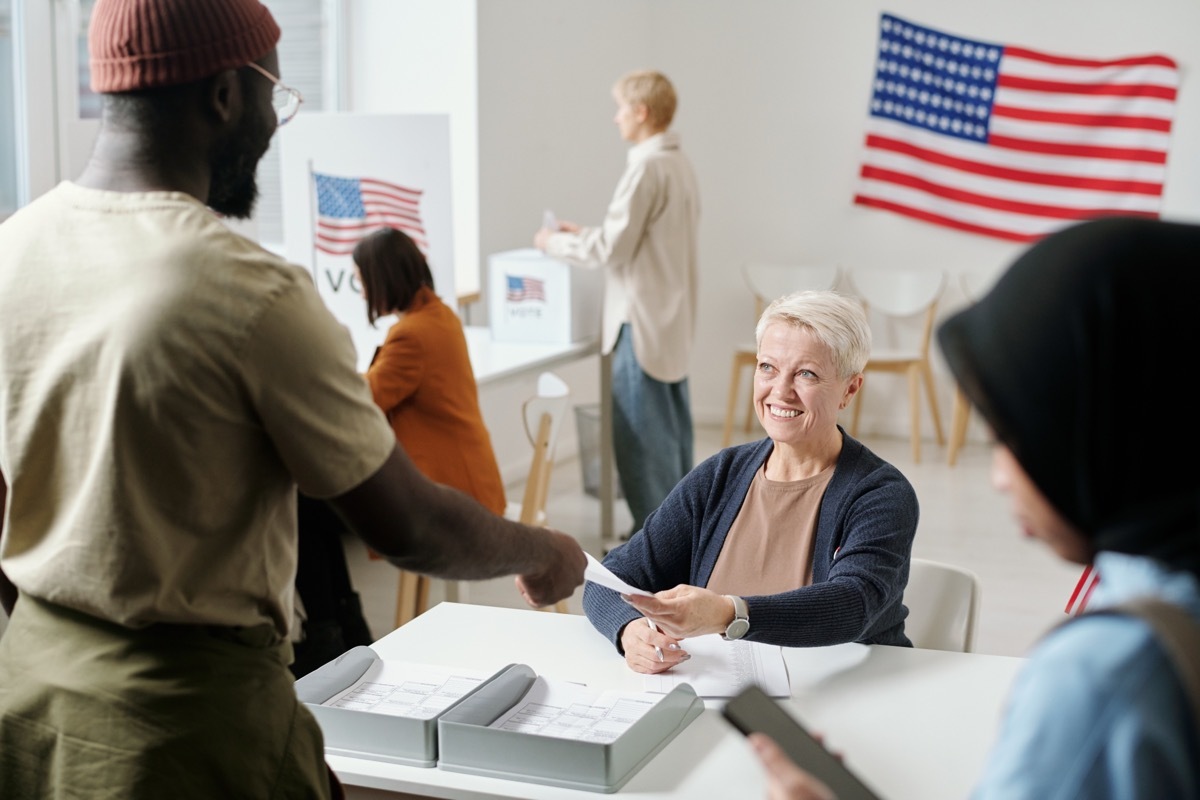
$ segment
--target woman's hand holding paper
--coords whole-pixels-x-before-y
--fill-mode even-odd
[[[653,620],[663,634],[680,639],[715,633],[723,633],[733,619],[734,609],[729,599],[710,590],[688,585],[681,585],[649,596],[623,596],[626,601],[645,616]]]

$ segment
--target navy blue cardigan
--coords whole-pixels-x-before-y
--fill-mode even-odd
[[[750,628],[746,639],[783,646],[822,646],[850,642],[912,646],[903,629],[906,610],[901,601],[908,578],[912,544],[918,521],[918,502],[911,484],[897,469],[843,431],[843,448],[821,503],[814,545],[812,585],[773,595],[754,595],[750,585],[742,593],[749,607]],[[740,509],[753,478],[773,448],[770,438],[720,451],[692,470],[646,520],[644,528],[605,557],[604,564],[631,585],[655,592],[681,585],[706,586],[731,526]],[[613,591],[588,582],[584,590],[583,609],[595,627],[620,649],[619,635],[626,624],[640,616]]]

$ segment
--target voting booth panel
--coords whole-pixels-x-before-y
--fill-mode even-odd
[[[566,344],[599,336],[604,278],[602,270],[574,266],[531,248],[495,253],[488,259],[488,310],[493,339],[497,341]]]
[[[279,132],[285,249],[288,260],[310,269],[323,302],[352,336],[360,372],[366,370],[394,319],[386,317],[373,326],[368,320],[365,301],[352,258],[353,248],[365,236],[387,226],[401,231],[413,239],[430,266],[438,296],[453,309],[457,304],[451,189],[449,117],[442,114],[384,114],[326,113],[299,116]]]

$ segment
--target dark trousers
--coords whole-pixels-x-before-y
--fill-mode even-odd
[[[299,678],[356,645],[369,645],[373,640],[363,615],[359,598],[352,585],[342,539],[348,532],[347,526],[327,502],[298,495],[298,562],[296,589],[305,611],[304,637],[296,646],[296,658],[292,665],[292,672]]]

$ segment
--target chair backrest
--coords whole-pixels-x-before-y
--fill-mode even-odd
[[[898,269],[860,268],[850,271],[850,278],[855,290],[870,308],[891,316],[904,317],[925,313],[936,304],[942,293],[946,280],[946,271],[938,269]]]
[[[533,450],[531,465],[521,506],[520,522],[531,525],[540,524],[543,517],[548,494],[548,487],[554,461],[557,440],[567,409],[569,398],[569,390],[565,382],[554,373],[544,372],[538,377],[537,394],[526,400],[522,407],[523,423]]]
[[[802,264],[748,263],[742,269],[747,284],[756,299],[756,319],[760,316],[767,305],[782,296],[804,290],[823,290],[835,288],[840,275],[840,268],[834,264]]]
[[[964,296],[972,303],[976,302],[984,296],[996,281],[996,275],[981,272],[976,270],[967,270],[959,273],[959,286]]]
[[[873,309],[883,314],[896,318],[904,318],[924,314],[922,334],[918,352],[922,358],[927,357],[932,336],[938,303],[946,282],[946,271],[939,269],[895,269],[861,268],[850,271],[850,282],[868,310]]]
[[[905,625],[905,632],[915,647],[921,648],[962,652],[972,652],[981,598],[981,583],[972,571],[946,563],[912,557],[909,579],[904,595],[903,601],[909,612]]]

